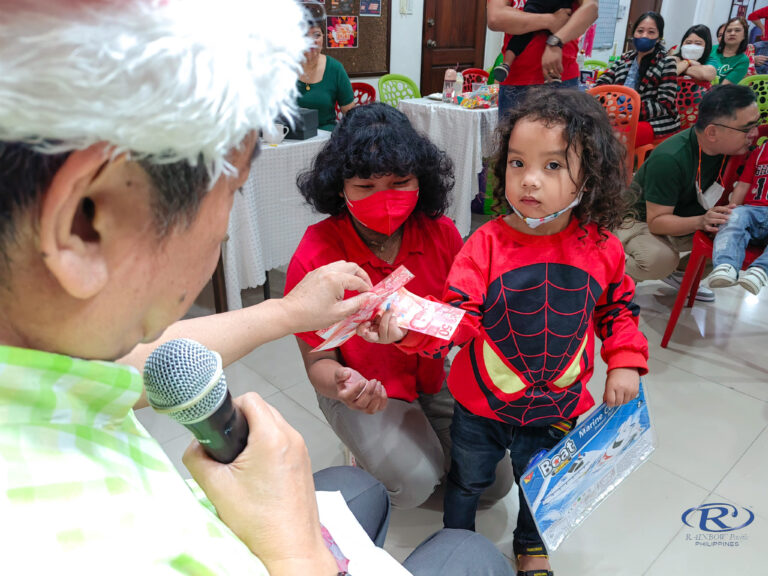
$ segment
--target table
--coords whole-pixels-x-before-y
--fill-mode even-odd
[[[498,109],[467,109],[454,104],[445,103],[425,98],[400,100],[398,107],[409,119],[415,129],[429,137],[432,142],[453,160],[455,172],[455,184],[449,209],[447,215],[453,219],[462,237],[469,236],[471,225],[471,201],[479,191],[478,175],[482,170],[482,159],[493,155],[494,143],[493,135],[498,121]]]
[[[274,147],[263,143],[261,151],[251,166],[250,174],[240,193],[236,193],[229,220],[228,231],[229,238],[224,247],[222,258],[223,262],[228,309],[238,309],[242,307],[240,290],[265,284],[267,270],[288,264],[307,227],[323,219],[327,215],[315,213],[301,195],[296,185],[296,175],[310,167],[313,160],[330,137],[330,132],[319,130],[316,137],[304,141],[286,140]]]

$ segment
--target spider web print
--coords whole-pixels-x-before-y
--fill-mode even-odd
[[[599,283],[584,270],[565,264],[541,263],[510,271],[502,275],[489,286],[484,306],[483,325],[488,336],[505,359],[529,386],[521,397],[509,402],[502,401],[481,383],[491,407],[502,419],[525,423],[543,418],[562,417],[570,412],[582,393],[582,382],[560,391],[553,391],[547,384],[556,380],[571,364],[579,350],[590,326],[596,303],[602,292]]]

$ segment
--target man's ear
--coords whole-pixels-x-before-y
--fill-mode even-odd
[[[702,132],[707,142],[712,143],[717,140],[717,127],[712,124],[708,124]]]
[[[85,150],[73,151],[56,173],[49,188],[42,196],[39,226],[39,246],[46,266],[65,291],[75,298],[88,299],[97,294],[107,283],[109,272],[100,236],[93,226],[95,206],[89,195],[93,182],[109,160],[108,149],[100,143]]]

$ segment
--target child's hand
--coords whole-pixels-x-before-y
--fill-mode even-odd
[[[340,367],[335,370],[335,377],[337,388],[337,398],[349,408],[372,414],[384,409],[387,403],[387,392],[379,380],[368,380],[355,370],[347,367]]]
[[[633,399],[638,395],[639,389],[639,373],[637,369],[627,368],[616,368],[608,371],[603,400],[610,407],[614,407],[622,405]]]
[[[403,339],[407,334],[409,330],[401,328],[397,325],[396,319],[391,310],[375,318],[371,321],[367,321],[360,324],[357,329],[357,334],[365,340],[372,343],[389,344]]]

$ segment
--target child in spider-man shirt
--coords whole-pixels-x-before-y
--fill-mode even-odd
[[[573,426],[577,417],[595,404],[586,386],[593,372],[594,333],[602,339],[602,356],[608,367],[603,400],[611,406],[623,405],[638,394],[639,376],[647,371],[648,343],[638,328],[638,308],[633,302],[634,284],[625,272],[622,243],[608,231],[620,224],[624,210],[620,194],[623,181],[624,151],[614,136],[605,113],[594,98],[582,92],[544,88],[531,91],[525,103],[511,112],[499,130],[500,149],[495,163],[497,204],[507,202],[513,211],[486,224],[471,236],[452,265],[443,295],[445,301],[467,311],[451,342],[400,329],[390,312],[360,327],[358,334],[370,341],[395,342],[402,350],[440,357],[454,345],[464,346],[453,362],[448,383],[456,401],[451,431],[452,457],[444,504],[445,527],[474,529],[479,494],[494,481],[494,468],[509,449],[517,482],[533,454],[554,446]],[[551,575],[547,553],[522,493],[513,546],[518,558],[519,576]]]

